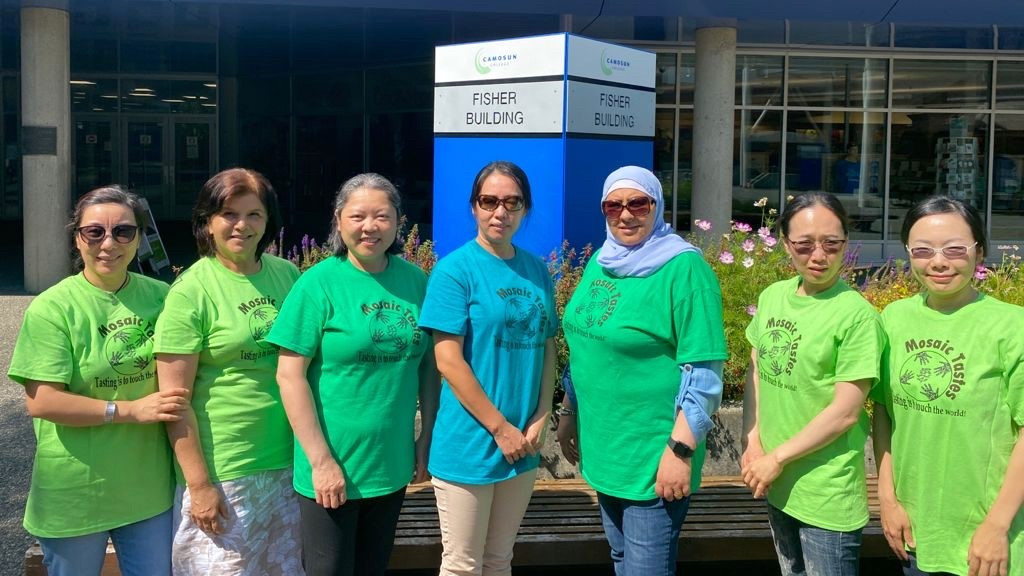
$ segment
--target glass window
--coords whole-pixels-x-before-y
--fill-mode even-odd
[[[20,65],[20,13],[18,8],[4,6],[0,12],[0,66],[4,69],[17,70]]]
[[[903,215],[912,204],[932,194],[944,194],[970,202],[983,211],[986,192],[986,148],[989,114],[947,114],[916,112],[905,114],[894,113],[892,120],[890,170],[890,201],[893,217],[889,230],[890,239],[898,239]]]
[[[999,50],[1013,50],[1024,51],[1024,28],[1016,27],[1005,27],[1001,26],[998,28],[999,46]]]
[[[375,69],[366,71],[366,103],[368,109],[375,111],[426,110],[433,111],[433,70],[431,65],[416,65]],[[428,125],[427,132],[432,137],[433,125]]]
[[[733,218],[752,225],[760,222],[761,209],[753,205],[762,198],[767,198],[767,207],[779,210],[782,139],[782,112],[775,110],[741,110],[736,112],[733,171]]]
[[[119,107],[118,87],[117,80],[111,79],[83,79],[72,76],[70,88],[72,113],[105,112],[117,112]]]
[[[270,115],[288,114],[291,109],[290,81],[288,76],[279,76],[275,77],[239,77],[238,82],[238,92],[237,101],[239,116]],[[240,130],[239,134],[246,134]]]
[[[809,191],[826,191],[835,194],[845,206],[852,225],[851,239],[880,239],[883,231],[883,200],[886,114],[879,112],[789,111],[786,139],[786,165],[785,194],[793,194]]]
[[[374,114],[369,117],[368,135],[369,168],[389,178],[402,193],[403,211],[407,217],[409,226],[417,224],[424,235],[430,238],[432,215],[433,154],[432,110]]]
[[[127,113],[136,112],[152,112],[182,114],[216,114],[217,98],[216,82],[212,81],[180,81],[129,79],[123,79],[121,83],[122,111]]]
[[[737,43],[742,44],[783,44],[785,41],[785,24],[783,20],[773,21],[745,20],[740,20],[737,25]]]
[[[293,79],[294,108],[304,114],[315,114],[329,112],[361,113],[363,109],[363,75],[361,71],[351,71],[326,74],[309,74],[295,75]]]
[[[996,108],[1004,110],[1024,110],[1024,61],[999,61],[996,88]]]
[[[281,35],[271,36],[249,36],[241,34],[237,37],[237,75],[242,76],[264,74],[279,74],[286,73],[289,69],[289,44],[287,32]]]
[[[845,46],[889,46],[889,23],[847,22],[818,22],[795,20],[791,20],[789,25],[790,34],[789,41],[790,45],[822,45]]]
[[[450,12],[431,11],[367,9],[366,14],[366,59],[372,62],[406,62],[420,60],[433,60],[434,46],[452,43],[452,25]]]
[[[789,62],[788,101],[789,106],[850,107],[857,108],[886,106],[887,68],[887,61],[880,59],[857,59],[792,57]]]
[[[992,205],[991,240],[1012,240],[1020,242],[1024,239],[1024,187],[1021,182],[1024,178],[1024,115],[1006,115],[995,115],[995,127]],[[990,250],[994,250],[997,246],[990,246]]]
[[[680,104],[691,105],[694,103],[694,96],[696,77],[695,70],[696,62],[696,58],[695,54],[690,53],[688,54],[682,54],[681,59],[682,65],[679,71]]]
[[[134,40],[126,39],[121,41],[121,70],[127,72],[151,73],[158,72],[206,73],[216,73],[216,44],[206,42],[174,42],[147,40]]]
[[[675,104],[677,95],[676,87],[677,71],[678,73],[677,61],[678,55],[661,53],[657,55],[656,68],[656,103],[661,104]]]
[[[20,176],[21,172],[21,154],[19,140],[19,122],[18,111],[20,96],[20,89],[18,79],[12,76],[2,77],[2,104],[3,118],[0,124],[3,128],[2,141],[3,148],[0,157],[3,163],[2,184],[0,188],[0,195],[3,199],[0,203],[0,216],[7,218],[18,218],[21,214],[22,201]]]
[[[892,101],[894,107],[933,108],[988,108],[990,104],[990,95],[991,63],[986,61],[896,60],[894,64]]]
[[[454,12],[452,16],[453,24],[453,42],[458,43],[495,40],[495,26],[500,23],[502,37],[517,37],[555,33],[561,31],[559,15],[550,14],[484,13],[467,12]]]
[[[590,15],[578,15],[573,17],[573,34],[585,34],[589,37],[610,40],[676,41],[678,35],[678,19],[674,17],[616,16],[602,15],[596,18]]]
[[[735,105],[740,106],[782,106],[783,57],[779,56],[764,56],[736,55],[736,88]]]
[[[992,49],[994,37],[992,26],[983,27],[921,26],[895,24],[894,43],[896,47],[922,48],[973,49]]]
[[[361,151],[363,144],[362,115],[332,115],[327,116],[299,116],[295,118],[296,141],[296,153],[295,164],[296,182],[293,190],[295,202],[290,208],[300,218],[309,221],[309,230],[318,231],[328,227],[324,215],[332,213],[334,193],[345,179],[362,171],[362,154],[352,151]]]
[[[363,25],[362,10],[331,7],[332,8],[295,8],[292,38],[292,70],[321,72],[325,69],[331,70],[344,69],[359,69],[363,63]]]
[[[116,72],[118,67],[117,56],[117,40],[113,37],[82,38],[72,33],[70,54],[71,72]]]

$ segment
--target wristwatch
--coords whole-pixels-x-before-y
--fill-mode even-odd
[[[674,454],[681,459],[687,459],[692,457],[694,453],[694,448],[684,443],[669,437],[667,444]]]
[[[112,401],[108,401],[106,404],[103,420],[104,424],[110,424],[113,422],[116,412],[116,404]]]

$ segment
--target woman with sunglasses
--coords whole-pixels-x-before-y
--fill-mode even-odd
[[[980,293],[971,282],[987,251],[984,223],[975,207],[947,197],[930,197],[907,211],[900,235],[909,253],[911,271],[924,290],[921,294],[889,304],[881,315],[890,342],[874,416],[874,434],[882,524],[888,543],[903,562],[904,575],[944,573],[987,576],[1019,574],[1024,570],[1024,450],[1021,436],[1024,431],[1024,309]]]
[[[606,219],[606,242],[588,263],[563,317],[563,328],[569,347],[571,380],[576,398],[565,400],[559,412],[559,441],[569,462],[580,460],[582,476],[597,492],[604,528],[617,576],[666,576],[675,575],[679,533],[688,508],[690,494],[698,488],[704,456],[704,438],[712,426],[710,416],[719,407],[722,392],[721,369],[727,354],[723,328],[721,295],[717,278],[698,250],[677,235],[663,219],[663,196],[660,181],[647,169],[627,165],[612,172],[605,181],[600,205]]]
[[[778,218],[784,247],[798,276],[771,285],[759,295],[757,310],[745,333],[752,349],[744,402],[745,449],[741,459],[742,477],[756,498],[767,497],[771,528],[782,575],[858,575],[861,531],[869,519],[863,453],[870,423],[863,407],[869,390],[879,377],[881,355],[886,342],[878,315],[871,305],[840,277],[848,235],[846,213],[841,203],[829,193],[811,192],[792,199]]]
[[[441,525],[443,550],[440,575],[509,576],[515,537],[531,496],[545,430],[549,419],[554,385],[556,316],[553,284],[543,260],[512,244],[514,235],[531,206],[531,188],[525,172],[512,162],[494,161],[479,170],[468,201],[478,229],[476,237],[441,260],[431,274],[419,324],[433,333],[436,361],[444,381],[429,459]]]
[[[203,185],[193,212],[192,225],[200,259],[179,276],[170,289],[166,306],[156,325],[155,346],[160,388],[188,388],[192,397],[183,419],[168,424],[168,434],[178,463],[172,558],[175,575],[302,574],[298,503],[292,485],[293,438],[276,381],[278,351],[266,338],[299,272],[290,262],[263,252],[278,232],[280,220],[276,192],[264,176],[250,169],[234,168],[217,173]]]
[[[187,404],[187,389],[169,386],[158,392],[153,354],[153,329],[169,287],[165,283],[127,271],[139,246],[139,224],[145,221],[141,199],[114,185],[91,191],[78,201],[69,224],[79,272],[36,296],[26,312],[7,376],[25,387],[27,409],[34,419],[37,447],[24,521],[25,529],[39,540],[50,576],[100,575],[109,537],[113,541],[122,575],[170,575],[171,515],[173,480],[170,451],[162,422],[179,421]]]

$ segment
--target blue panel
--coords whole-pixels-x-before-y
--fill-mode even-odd
[[[605,220],[600,211],[600,199],[605,178],[614,170],[625,165],[635,165],[653,169],[653,142],[637,140],[583,139],[567,139],[566,148],[565,238],[578,250],[590,242],[596,250],[605,240]]]
[[[513,240],[515,244],[543,257],[559,246],[564,237],[563,212],[563,139],[559,137],[549,138],[435,137],[433,235],[438,254],[444,256],[476,235],[475,222],[470,211],[469,200],[475,175],[486,164],[495,160],[507,160],[518,164],[526,173],[531,185],[533,206]]]

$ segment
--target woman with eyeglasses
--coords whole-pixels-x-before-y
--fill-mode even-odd
[[[977,266],[983,264],[987,248],[984,222],[975,207],[955,199],[938,196],[920,202],[907,212],[900,234],[910,257],[910,269],[923,289],[921,294],[889,304],[881,315],[890,342],[874,413],[874,435],[882,525],[887,541],[903,563],[904,575],[947,574],[991,576],[1023,573],[1024,567],[1024,449],[1021,441],[1024,425],[1024,309],[979,292],[972,282]]]
[[[431,274],[418,325],[433,333],[436,361],[444,383],[429,456],[429,471],[433,477],[443,543],[440,575],[509,575],[515,536],[530,499],[539,463],[539,453],[550,414],[555,374],[555,334],[557,326],[553,284],[543,260],[513,244],[513,238],[532,202],[530,184],[522,168],[508,161],[495,161],[479,170],[468,201],[477,227],[477,236],[441,260]]]
[[[583,478],[595,489],[615,571],[618,576],[674,576],[680,531],[692,494],[699,486],[707,433],[713,426],[710,418],[721,402],[723,362],[727,357],[719,282],[699,251],[677,235],[663,219],[663,196],[660,181],[647,169],[627,165],[612,172],[604,182],[600,206],[606,219],[606,241],[590,260],[561,320],[570,352],[569,370],[574,397],[562,401],[558,432],[562,450],[571,464],[579,459]]]
[[[34,299],[26,311],[7,376],[25,387],[27,409],[34,420],[37,446],[23,527],[39,540],[50,576],[99,576],[109,539],[113,541],[122,575],[170,575],[171,515],[173,480],[170,451],[162,422],[179,421],[187,405],[187,389],[169,386],[158,392],[153,354],[153,330],[168,290],[167,284],[127,271],[138,250],[140,225],[144,220],[144,208],[138,197],[114,185],[90,191],[78,201],[69,224],[79,273],[63,280]]]
[[[192,396],[182,419],[168,424],[168,434],[178,463],[174,513],[173,567],[175,575],[302,575],[298,501],[292,486],[293,439],[276,380],[278,350],[266,339],[284,300],[299,274],[293,263],[263,252],[277,234],[280,220],[276,193],[263,174],[237,167],[212,176],[202,187],[193,212],[192,226],[200,258],[177,278],[171,287],[164,310],[156,324],[155,347],[160,388],[187,388]]]
[[[864,448],[869,429],[864,403],[879,374],[885,339],[877,311],[840,277],[848,235],[846,211],[834,195],[813,191],[791,199],[778,218],[784,246],[798,275],[767,287],[759,296],[756,312],[745,333],[752,348],[744,401],[744,451],[740,461],[743,479],[756,498],[767,497],[770,524],[782,575],[858,575],[861,533],[869,518],[864,463]]]

